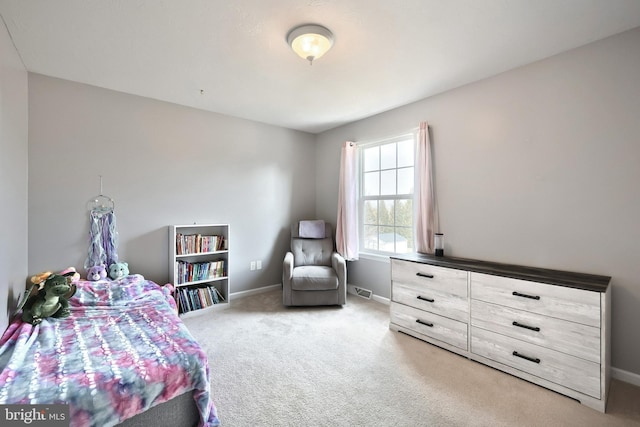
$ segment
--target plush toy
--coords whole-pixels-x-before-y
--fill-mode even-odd
[[[69,273],[72,273],[71,277],[72,279],[72,283],[74,283],[80,280],[80,275],[75,268],[76,267],[69,267],[56,274],[65,276]]]
[[[90,268],[89,269],[87,273],[87,280],[92,281],[96,281],[104,279],[107,277],[107,273],[106,268],[104,264],[99,264],[101,265],[94,266]]]
[[[47,272],[36,275],[31,278],[33,285],[26,295],[22,304],[18,307],[23,309],[22,320],[36,326],[45,318],[50,317],[59,318],[68,317],[70,313],[68,299],[74,295],[77,287],[72,283],[74,274],[78,274],[74,271],[70,271],[63,275]]]
[[[125,277],[129,274],[128,263],[124,262],[118,262],[110,265],[109,268],[109,277],[114,280],[120,279]]]

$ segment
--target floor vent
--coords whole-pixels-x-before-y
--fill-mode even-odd
[[[359,296],[367,299],[371,299],[372,295],[372,291],[370,290],[365,289],[357,287],[354,287],[355,293]]]

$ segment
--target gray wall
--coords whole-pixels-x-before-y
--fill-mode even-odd
[[[103,193],[115,199],[119,238],[119,258],[129,263],[130,271],[160,283],[168,282],[168,224],[230,223],[230,283],[231,293],[281,283],[282,259],[287,248],[290,223],[301,218],[312,217],[315,211],[314,151],[315,136],[308,134],[230,117],[29,73],[29,269],[32,273],[74,266],[80,270],[86,257],[89,225],[86,205],[88,200],[99,193],[99,175],[103,175]],[[250,260],[263,260],[263,270],[249,271]]]
[[[635,329],[640,323],[640,200],[638,188],[640,177],[640,29],[636,29],[485,80],[456,89],[319,135],[316,149],[317,213],[322,218],[335,220],[340,145],[344,140],[365,141],[401,133],[416,127],[420,120],[428,120],[433,132],[436,189],[446,253],[455,256],[607,275],[612,276],[613,318],[612,358],[614,367],[640,375],[640,344]],[[378,295],[389,297],[389,264],[365,259],[349,263],[349,282],[372,290]]]
[[[27,273],[27,188],[28,161],[27,157],[28,135],[28,84],[27,73],[2,21],[0,20],[0,225],[2,229],[0,239],[0,330],[4,331],[8,323],[8,317],[15,307],[18,296],[25,288]]]

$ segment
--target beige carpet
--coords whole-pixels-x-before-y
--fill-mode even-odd
[[[640,388],[615,380],[612,385],[607,414],[602,414],[561,395],[456,355],[403,334],[388,330],[388,306],[349,294],[346,307],[283,308],[279,290],[234,300],[229,310],[210,312],[184,321],[208,354],[212,380],[211,390],[223,427],[300,426],[617,426],[640,425]]]

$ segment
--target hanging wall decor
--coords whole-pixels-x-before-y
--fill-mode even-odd
[[[90,219],[89,248],[87,257],[84,264],[85,269],[100,265],[108,266],[118,262],[117,248],[118,242],[118,235],[116,226],[115,203],[112,198],[102,194],[102,176],[100,176],[100,194],[94,197],[88,201],[87,206],[89,211]]]

